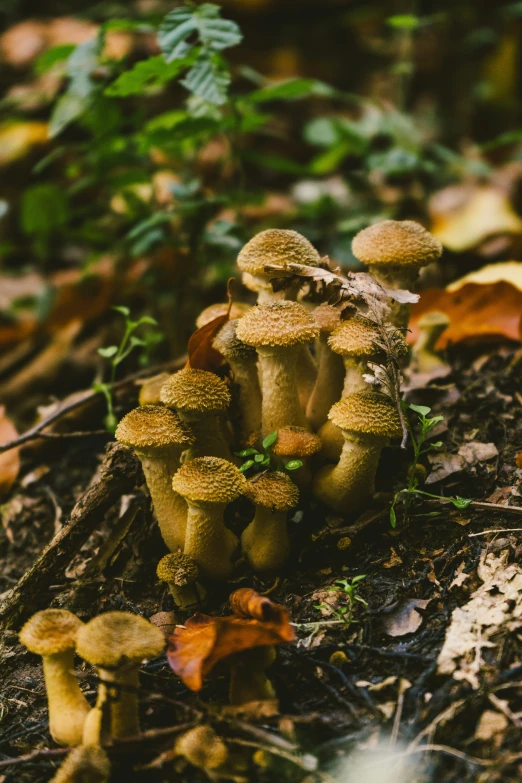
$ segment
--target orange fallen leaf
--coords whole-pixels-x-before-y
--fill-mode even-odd
[[[8,493],[15,481],[19,473],[20,467],[20,463],[19,448],[14,448],[6,452],[0,453],[0,499]],[[5,410],[5,406],[0,406],[0,444],[6,443],[14,439],[18,436],[17,430],[6,414]]]
[[[222,326],[228,321],[229,316],[227,312],[225,315],[219,316],[195,331],[188,340],[188,360],[186,366],[191,368],[212,371],[217,370],[223,363],[223,357],[213,346],[213,340]]]
[[[293,640],[295,634],[286,609],[272,603],[271,615],[278,619],[262,620],[252,617],[235,615],[215,618],[198,613],[188,620],[183,627],[178,626],[169,640],[168,656],[169,664],[173,670],[190,690],[197,691],[203,687],[204,678],[220,660],[257,647],[266,647]],[[252,594],[249,598],[253,611],[259,611],[259,605]],[[234,593],[231,597],[231,603],[234,607]]]

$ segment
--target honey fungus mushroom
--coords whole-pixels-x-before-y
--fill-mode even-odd
[[[243,492],[256,506],[254,519],[243,532],[241,538],[242,549],[253,570],[260,573],[279,570],[288,559],[290,552],[290,542],[287,529],[286,513],[296,506],[299,500],[299,491],[288,475],[282,472],[265,472],[249,480]]]
[[[183,610],[193,609],[200,605],[206,594],[206,590],[198,583],[199,569],[196,562],[182,553],[178,552],[165,555],[158,564],[156,572],[159,579],[167,584],[177,607]]]
[[[358,513],[373,494],[375,477],[381,452],[390,439],[399,436],[402,432],[399,416],[390,398],[383,394],[369,391],[354,393],[342,399],[332,407],[328,417],[342,430],[344,443],[338,465],[322,467],[315,476],[313,489],[316,497],[336,512],[352,515]]]
[[[421,268],[435,261],[441,256],[442,248],[440,241],[417,222],[409,220],[400,221],[392,220],[384,220],[365,228],[356,235],[352,243],[352,251],[356,258],[367,265],[370,273],[380,284],[389,289],[406,289],[412,291],[415,287]],[[399,327],[407,327],[409,319],[410,305],[392,300],[390,303],[391,311],[390,321]]]
[[[165,640],[162,631],[143,618],[126,612],[112,611],[95,617],[79,630],[77,642],[78,654],[97,669],[99,677],[98,695],[95,707],[90,712],[85,722],[83,740],[85,745],[99,745],[107,738],[117,739],[138,735],[140,731],[138,708],[139,668],[144,661],[160,654],[164,648]],[[108,723],[108,737],[103,736]]]
[[[200,457],[184,463],[174,476],[172,482],[174,490],[184,497],[188,505],[187,525],[184,554],[196,562],[203,577],[215,580],[226,579],[232,571],[232,555],[237,546],[237,537],[224,524],[224,511],[227,505],[238,497],[242,492],[246,483],[246,479],[236,466],[226,460],[214,457]]]
[[[265,271],[265,265],[276,265],[286,268],[293,263],[315,267],[319,265],[320,256],[311,243],[303,236],[296,231],[284,229],[267,229],[257,234],[243,247],[238,256],[237,263],[243,274],[243,282],[246,287],[258,294],[258,304],[281,299],[295,299],[299,286],[294,284],[290,289],[274,292],[270,282],[271,277],[277,277],[277,273],[270,274]]]
[[[238,391],[237,398],[240,422],[240,440],[242,444],[249,442],[252,435],[258,438],[261,428],[261,393],[257,365],[257,353],[255,348],[246,344],[237,337],[238,320],[230,320],[220,330],[214,340],[213,345],[225,359],[229,365],[232,373],[233,381]]]
[[[92,746],[80,746],[70,752],[52,779],[50,783],[108,783],[111,772],[111,765],[108,757],[104,750],[100,747]]]
[[[249,304],[240,302],[233,302],[229,312],[229,305],[228,301],[223,303],[216,303],[210,305],[201,312],[196,320],[196,327],[199,329],[219,317],[229,314],[229,320],[235,320],[242,317],[251,307]]]
[[[297,348],[312,341],[318,336],[319,328],[310,314],[298,302],[280,301],[259,305],[251,309],[239,322],[236,332],[237,337],[244,342],[256,348],[259,358],[262,394],[262,433],[263,437],[284,426],[293,425],[308,428],[308,424],[299,399],[296,369],[298,355]]]
[[[84,723],[90,707],[78,684],[73,672],[75,651],[78,633],[83,625],[80,619],[70,612],[62,609],[48,609],[36,613],[25,624],[19,634],[20,641],[29,651],[42,657],[42,661],[47,694],[50,733],[54,741],[59,744],[69,746],[79,745],[82,741]]]
[[[232,460],[231,452],[225,437],[221,417],[227,410],[231,400],[227,385],[216,374],[204,370],[185,368],[171,376],[161,390],[161,400],[167,407],[175,409],[182,422],[189,426],[194,436],[194,441],[187,450],[184,456],[185,461],[204,456],[212,456]]]
[[[341,397],[344,381],[345,371],[342,359],[328,344],[328,338],[340,322],[340,309],[324,303],[315,308],[313,316],[320,329],[317,345],[319,360],[317,377],[306,408],[306,416],[315,432],[325,423],[331,406]]]
[[[143,406],[132,411],[123,418],[118,425],[115,435],[120,442],[134,450],[141,463],[161,534],[169,550],[175,552],[184,545],[187,510],[186,502],[172,490],[171,478],[179,467],[182,452],[194,442],[194,437],[188,426],[181,422],[176,413],[162,406]]]
[[[228,751],[227,747],[223,741],[215,732],[211,726],[207,725],[202,725],[191,729],[180,736],[176,741],[174,747],[175,754],[185,757],[189,763],[204,770],[214,770],[224,764],[228,758]]]
[[[322,444],[320,437],[301,427],[289,426],[277,430],[277,439],[272,447],[272,455],[281,458],[291,471],[292,481],[303,491],[308,491],[311,487],[312,475],[309,464],[311,458],[321,450]],[[303,462],[300,468],[291,465],[296,461]]]

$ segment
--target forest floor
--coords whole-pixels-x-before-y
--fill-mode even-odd
[[[252,781],[446,781],[516,781],[522,777],[522,645],[517,597],[505,592],[497,576],[507,572],[516,582],[522,545],[522,474],[515,461],[522,444],[522,362],[511,344],[450,351],[451,375],[409,393],[409,401],[428,406],[444,418],[435,435],[442,441],[438,471],[447,476],[424,488],[431,493],[463,497],[498,505],[497,509],[473,504],[462,510],[438,500],[415,501],[405,522],[399,507],[397,528],[390,527],[389,508],[392,493],[405,485],[411,453],[393,445],[384,452],[378,479],[379,497],[356,526],[329,515],[305,498],[290,527],[295,555],[278,581],[255,579],[240,562],[232,580],[211,592],[207,614],[230,614],[227,599],[233,589],[250,585],[287,608],[296,627],[296,642],[280,646],[270,674],[279,698],[279,708],[246,715],[226,712],[226,678],[210,675],[201,693],[191,693],[171,671],[164,655],[142,667],[140,699],[144,734],[139,741],[117,743],[110,751],[115,780],[150,781],[196,781],[208,779],[202,771],[162,756],[182,728],[209,721],[236,755],[236,779]],[[148,617],[174,609],[170,595],[154,572],[165,550],[144,492],[138,488],[114,506],[72,560],[66,572],[33,597],[35,605],[22,607],[25,614],[49,606],[68,608],[84,620],[109,609],[125,610]],[[90,437],[36,440],[24,447],[20,476],[3,510],[4,525],[0,532],[0,591],[4,598],[61,526],[96,474],[108,436],[97,434]],[[45,691],[40,660],[18,645],[17,624],[4,632],[0,652],[0,782],[48,781],[63,757],[49,737]],[[453,673],[438,672],[438,659],[456,608],[469,606],[474,593],[486,587],[489,617],[470,621],[467,640],[457,637]],[[353,623],[340,622],[334,612],[348,603],[343,591],[328,592],[338,579],[350,579],[365,574],[358,587]],[[69,429],[99,429],[98,408],[78,411]],[[104,543],[125,510],[130,529],[110,554]],[[240,501],[229,509],[229,526],[238,531],[248,522],[248,505]],[[88,666],[81,670],[82,687],[91,701],[96,693],[96,676]],[[118,416],[136,404],[136,386],[118,399]],[[494,444],[485,455],[475,444]],[[36,751],[37,755],[13,764],[13,760]],[[334,611],[316,608],[327,602]]]

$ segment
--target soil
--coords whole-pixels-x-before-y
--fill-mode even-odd
[[[164,656],[148,662],[142,669],[140,698],[143,739],[112,748],[113,780],[194,782],[209,779],[202,771],[164,755],[183,726],[209,721],[235,756],[236,778],[253,781],[366,781],[353,754],[362,748],[374,748],[373,781],[515,781],[521,778],[522,643],[513,632],[485,651],[479,688],[437,672],[437,660],[454,608],[464,605],[480,583],[476,571],[483,549],[507,552],[509,562],[519,561],[522,550],[519,531],[471,535],[485,530],[522,528],[520,514],[470,507],[462,510],[436,500],[415,501],[406,522],[398,509],[398,528],[391,529],[388,513],[391,494],[404,485],[412,454],[394,445],[384,453],[377,482],[381,494],[364,518],[366,524],[347,538],[346,523],[305,499],[290,525],[295,556],[278,580],[258,580],[241,561],[232,580],[212,592],[205,613],[229,614],[228,595],[238,587],[251,586],[288,608],[297,627],[297,642],[281,646],[270,672],[280,702],[278,715],[226,714],[226,676],[210,675],[201,693],[191,693],[171,671]],[[512,345],[457,350],[449,358],[453,374],[409,394],[409,401],[430,406],[446,419],[437,436],[451,454],[468,442],[494,443],[499,454],[425,488],[434,494],[458,496],[522,507],[521,476],[515,463],[522,441],[521,364]],[[36,441],[23,450],[20,478],[4,508],[4,526],[0,533],[0,592],[5,594],[31,565],[93,480],[109,437],[97,435],[89,438]],[[165,551],[145,493],[140,488],[122,501],[137,510],[128,532],[100,573],[89,573],[89,562],[113,529],[122,509],[114,507],[68,568],[67,576],[41,595],[27,612],[50,605],[73,610],[84,620],[109,609],[127,610],[147,617],[174,610],[170,594],[155,576],[155,566]],[[15,630],[3,632],[0,709],[0,781],[49,781],[62,758],[59,753],[41,754],[14,766],[1,763],[36,750],[56,748],[48,733],[46,701],[40,660],[20,647]],[[339,579],[350,579],[365,574],[358,587],[352,623],[328,624],[337,617],[316,607],[335,597],[337,609],[347,603],[344,594],[325,592]],[[383,619],[412,599],[423,600],[420,627],[407,634],[393,637],[384,632]],[[493,710],[491,697],[508,702],[510,716],[503,731],[485,739],[477,736],[477,725],[486,710]],[[246,501],[229,508],[229,525],[238,531],[248,522],[251,510]],[[78,663],[82,687],[90,700],[96,697],[95,671]],[[129,394],[119,400],[121,415],[136,403]],[[88,423],[76,428],[99,428],[90,411]],[[452,585],[458,573],[470,575],[461,584]],[[320,762],[317,773],[310,754]]]

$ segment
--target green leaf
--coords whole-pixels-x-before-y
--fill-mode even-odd
[[[258,454],[258,451],[254,448],[248,448],[234,454],[237,454],[235,455],[241,457],[245,457],[252,456]]]
[[[257,454],[254,458],[255,463],[261,463],[265,460],[265,456],[262,454]]]
[[[21,212],[20,216],[22,229],[27,235],[34,235],[47,236],[54,231],[66,225],[69,219],[69,212],[67,199],[64,190],[56,185],[50,184],[39,184],[27,188],[23,193],[21,201]]]
[[[43,52],[37,59],[35,65],[35,70],[38,75],[43,74],[49,70],[55,65],[68,59],[75,48],[75,44],[64,44],[62,45],[55,46]]]
[[[352,580],[352,585],[354,585],[363,580],[366,578],[366,575],[357,575],[359,576],[355,576]]]
[[[443,444],[442,441],[440,441],[430,444],[430,448],[438,448],[442,447]]]
[[[458,496],[449,499],[456,508],[460,509],[464,509],[468,507],[472,503],[472,499],[468,499]]]
[[[387,24],[392,28],[410,31],[418,29],[420,25],[420,19],[416,16],[412,14],[398,14],[387,18]]]
[[[146,346],[146,344],[145,340],[134,335],[130,337],[129,344],[132,348],[137,347],[141,347]]]
[[[66,70],[70,80],[67,90],[56,103],[49,124],[49,136],[54,139],[65,127],[84,113],[91,104],[92,96],[96,86],[90,75],[97,66],[101,45],[101,38],[98,36],[93,39],[84,42],[76,47],[67,60],[67,66]]]
[[[296,78],[283,81],[263,87],[251,93],[248,97],[249,103],[262,103],[275,100],[281,100],[300,99],[312,96],[325,97],[331,97],[335,96],[337,92],[334,88],[319,80],[302,78]]]
[[[244,472],[250,468],[255,464],[253,460],[248,460],[239,467],[240,472]]]
[[[143,316],[138,320],[138,325],[144,324],[154,326],[158,326],[158,324],[157,320],[150,316]]]
[[[271,433],[264,438],[262,442],[262,445],[265,450],[269,448],[276,442],[278,435],[278,434],[277,430]]]
[[[127,318],[129,317],[131,312],[129,307],[123,306],[113,306],[112,308],[113,310],[118,312],[125,316]]]
[[[266,456],[262,461],[260,464],[261,466],[265,467],[269,465],[270,465],[271,460],[270,456]]]
[[[191,47],[191,38],[196,34],[197,40],[206,48],[213,51],[220,51],[236,45],[241,42],[242,36],[239,26],[233,21],[220,18],[221,10],[219,6],[211,3],[204,3],[196,8],[186,7],[176,8],[164,18],[158,33],[158,42],[166,60],[170,62],[186,55]]]
[[[396,514],[394,506],[393,505],[390,509],[389,517],[390,519],[390,523],[392,528],[396,528],[397,522]]]
[[[118,350],[118,346],[112,345],[113,346],[103,347],[98,349],[98,353],[104,358],[111,358],[117,354]]]
[[[175,78],[194,63],[194,57],[190,56],[168,64],[162,54],[137,62],[132,69],[124,72],[111,84],[105,90],[105,95],[113,97],[126,97],[130,95],[140,94],[152,87],[162,86]]]
[[[296,460],[292,460],[288,461],[285,465],[285,468],[290,471],[292,471],[302,467],[303,463],[301,460],[295,459]]]
[[[410,403],[409,408],[409,409],[419,414],[420,416],[425,417],[431,412],[431,408],[426,406],[422,406],[411,404]]]
[[[201,56],[187,74],[181,83],[191,93],[198,96],[211,103],[218,105],[222,105],[226,102],[227,92],[231,79],[230,73],[224,66],[222,59],[217,55]]]

